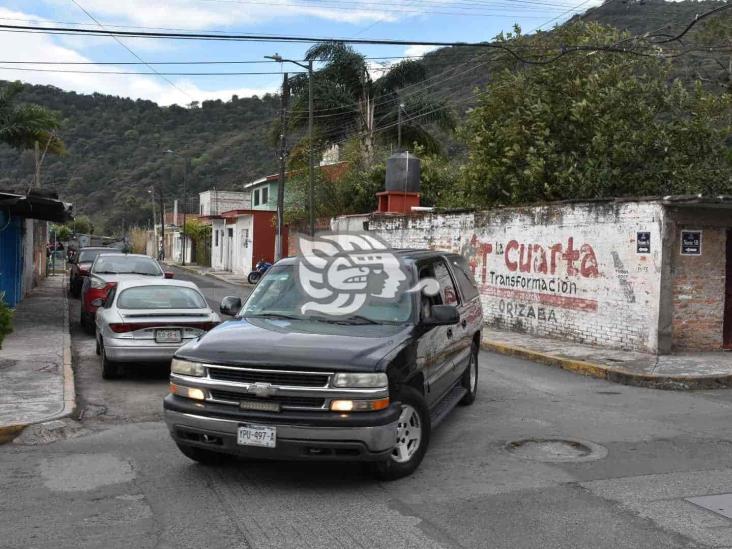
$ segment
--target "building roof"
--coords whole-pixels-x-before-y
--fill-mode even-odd
[[[44,220],[59,223],[64,223],[73,219],[71,204],[60,201],[56,193],[40,193],[36,191],[32,191],[27,194],[18,194],[10,192],[0,192],[0,210],[4,210],[15,216],[33,219]]]
[[[327,164],[315,166],[315,169],[319,169],[328,180],[333,182],[340,178],[346,170],[349,164],[349,161],[342,161],[331,164]],[[279,180],[279,173],[275,173],[258,179],[244,185],[244,189],[251,189],[262,184],[277,181]],[[290,170],[286,171],[287,178],[307,172],[306,168],[305,170]]]
[[[220,213],[218,218],[230,218],[237,217],[243,215],[257,215],[268,214],[270,215],[275,213],[275,211],[271,210],[242,209],[235,209],[227,211]]]

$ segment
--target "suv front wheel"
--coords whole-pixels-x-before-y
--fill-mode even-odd
[[[383,480],[395,480],[410,475],[418,468],[426,452],[429,442],[431,428],[430,415],[423,396],[415,389],[411,387],[403,387],[398,395],[394,400],[401,402],[402,408],[395,435],[396,443],[389,458],[381,462],[376,463],[374,468],[377,477]]]

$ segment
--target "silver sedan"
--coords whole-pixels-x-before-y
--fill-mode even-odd
[[[123,364],[137,362],[169,362],[177,349],[182,345],[198,337],[221,322],[220,316],[211,309],[195,283],[180,280],[160,279],[154,281],[136,279],[119,282],[111,289],[106,298],[97,300],[96,329],[97,354],[101,357],[102,377],[108,379],[120,376],[123,372]]]

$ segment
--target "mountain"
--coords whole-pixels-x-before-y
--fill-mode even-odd
[[[63,199],[74,203],[76,213],[90,215],[97,226],[108,232],[117,231],[125,226],[149,224],[152,212],[149,189],[154,186],[157,194],[162,190],[169,208],[173,197],[182,197],[183,161],[163,151],[170,149],[191,158],[191,172],[188,178],[188,196],[195,197],[197,192],[214,187],[221,190],[240,189],[242,184],[278,170],[277,152],[271,137],[272,123],[278,116],[279,98],[273,95],[248,98],[233,97],[230,101],[205,101],[198,108],[161,107],[149,101],[133,100],[99,94],[83,95],[47,86],[27,85],[21,99],[46,106],[61,113],[63,120],[61,134],[69,153],[61,158],[47,157],[42,168],[42,188],[57,191]],[[517,61],[499,60],[483,47],[442,48],[426,55],[423,60],[430,78],[426,89],[436,97],[448,100],[460,116],[474,103],[474,90],[486,83],[497,70],[521,67]],[[581,19],[614,26],[634,34],[649,32],[679,33],[698,15],[725,3],[711,1],[609,0],[582,15]],[[675,75],[687,81],[699,80],[706,86],[720,92],[730,89],[730,54],[697,52],[672,60]],[[17,152],[0,145],[0,188],[27,188],[34,176],[33,151]],[[731,9],[698,25],[684,37],[685,44],[694,44],[709,21],[720,20],[728,26],[732,23]],[[463,147],[453,137],[445,136],[446,150],[449,155],[460,155]],[[189,211],[197,209],[197,200],[190,198]],[[422,93],[425,87],[417,87],[405,93]]]
[[[75,213],[89,215],[98,227],[110,232],[126,226],[149,224],[152,214],[149,189],[154,186],[157,194],[162,191],[168,206],[174,198],[181,198],[185,161],[164,152],[169,149],[190,158],[190,172],[188,179],[189,209],[197,209],[197,192],[211,188],[238,189],[244,183],[277,170],[278,162],[275,147],[270,145],[271,124],[279,112],[279,98],[271,95],[247,98],[234,97],[229,101],[204,101],[198,108],[161,107],[151,101],[133,100],[99,94],[87,95],[68,92],[49,86],[27,85],[21,100],[43,105],[62,114],[63,123],[60,134],[69,152],[61,157],[47,156],[42,166],[41,188],[57,191],[63,200],[74,203]],[[18,152],[0,145],[0,188],[27,188],[32,180],[34,169],[34,151]]]

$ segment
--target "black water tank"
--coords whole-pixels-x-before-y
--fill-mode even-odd
[[[413,192],[420,192],[420,159],[417,157],[407,152],[393,154],[387,159],[386,166],[385,190],[390,191]]]

